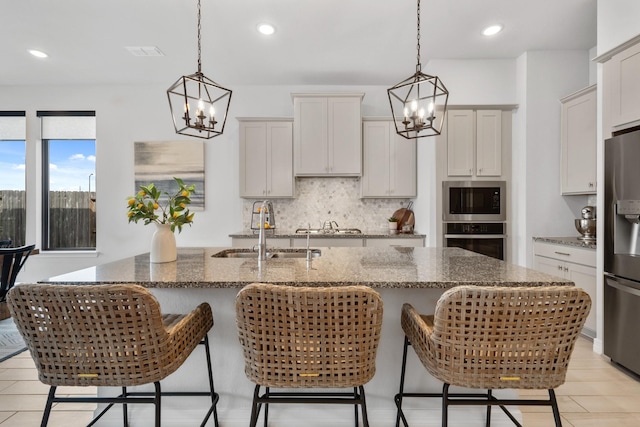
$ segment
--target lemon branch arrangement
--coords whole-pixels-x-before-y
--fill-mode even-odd
[[[147,225],[153,222],[160,224],[170,224],[172,233],[177,228],[180,233],[183,225],[187,224],[192,225],[194,213],[190,213],[188,207],[191,202],[190,195],[195,192],[195,185],[185,185],[182,179],[173,177],[179,187],[178,191],[172,195],[166,192],[162,192],[152,183],[146,186],[140,186],[140,191],[134,196],[128,197],[128,213],[129,223],[144,220],[144,224]],[[159,201],[162,194],[168,195],[168,199],[166,205],[162,206]]]

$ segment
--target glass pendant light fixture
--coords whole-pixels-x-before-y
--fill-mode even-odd
[[[205,76],[201,70],[201,1],[197,1],[197,21],[198,61],[196,73],[180,77],[167,91],[171,112],[176,133],[206,139],[210,139],[223,133],[226,122],[232,91],[225,88]]]
[[[410,139],[440,135],[445,116],[449,92],[438,77],[425,74],[421,71],[420,44],[420,0],[417,0],[417,62],[415,74],[388,89],[388,95],[397,133],[405,138]]]

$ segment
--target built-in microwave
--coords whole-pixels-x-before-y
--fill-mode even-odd
[[[487,221],[506,221],[506,181],[443,181],[443,187],[442,191],[443,199],[443,221],[474,221],[478,222]]]

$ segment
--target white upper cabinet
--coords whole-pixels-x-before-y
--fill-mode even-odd
[[[478,110],[476,113],[476,176],[498,176],[502,175],[502,160],[501,156],[502,146],[501,120],[502,114],[501,110]]]
[[[447,115],[447,176],[488,177],[497,177],[502,175],[502,110],[448,110]]]
[[[417,151],[415,139],[408,140],[398,135],[392,120],[364,120],[363,125],[363,169],[361,183],[361,197],[366,198],[412,198],[417,196]]]
[[[596,178],[597,132],[596,128],[597,106],[596,86],[594,85],[561,99],[561,191],[563,195],[574,194],[596,194]]]
[[[620,127],[626,124],[640,121],[640,44],[636,44],[619,53],[616,54],[608,61],[606,70],[611,90],[611,125],[614,127]]]
[[[240,196],[246,198],[289,198],[294,196],[293,157],[292,126],[292,120],[246,119],[240,118],[240,188]]]
[[[361,106],[363,94],[293,94],[294,108],[294,172],[296,176],[361,176],[362,141],[361,120]]]
[[[474,156],[475,128],[474,112],[471,110],[449,110],[447,113],[447,170],[449,176],[472,176],[475,166]]]

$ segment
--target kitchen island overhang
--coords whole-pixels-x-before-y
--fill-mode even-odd
[[[230,288],[239,289],[251,283],[258,282],[297,286],[332,286],[363,285],[378,289],[392,288],[411,289],[433,288],[446,289],[461,285],[496,286],[573,286],[573,281],[553,276],[458,248],[408,247],[389,247],[347,248],[341,247],[319,248],[321,255],[308,262],[303,258],[270,259],[261,263],[256,258],[220,258],[212,256],[230,248],[220,247],[216,248],[179,248],[177,261],[153,264],[149,262],[149,254],[143,254],[42,280],[41,283],[60,284],[94,284],[133,283],[152,288]]]
[[[339,286],[361,284],[375,288],[381,294],[384,304],[383,325],[376,363],[377,371],[373,379],[365,385],[371,427],[389,426],[395,424],[396,410],[393,397],[398,391],[404,334],[400,325],[402,303],[409,302],[421,313],[432,313],[443,290],[457,285],[512,286],[574,286],[573,282],[457,248],[413,248],[401,247],[379,248],[321,248],[321,256],[313,259],[308,267],[305,258],[269,259],[259,267],[257,259],[215,258],[211,256],[228,248],[179,248],[177,262],[150,265],[148,253],[47,279],[41,282],[73,285],[80,284],[134,283],[149,287],[160,302],[163,312],[183,313],[205,301],[212,306],[215,324],[209,334],[216,391],[221,395],[218,407],[221,426],[248,426],[254,385],[245,378],[242,350],[237,337],[234,302],[237,292],[248,283],[261,282],[303,286]],[[298,427],[304,418],[306,427],[353,425],[353,408],[321,405],[277,405],[269,414],[270,425]],[[208,402],[168,397],[162,400],[164,426],[198,425]],[[441,402],[437,399],[413,399],[402,405],[410,425],[428,425],[439,422]],[[410,352],[407,363],[408,375],[405,381],[405,390],[439,392],[442,385],[427,373],[414,354]],[[194,352],[180,370],[163,381],[163,391],[180,391],[186,388],[194,389],[193,384],[184,384],[183,378],[195,378],[202,369],[204,355]],[[485,409],[480,407],[459,407],[450,411],[450,425],[483,425]],[[152,410],[143,405],[128,405],[133,420],[153,418]],[[492,425],[505,427],[514,425],[499,411],[493,411]],[[113,418],[107,418],[102,425],[121,426],[121,415],[115,410]],[[499,390],[496,395],[516,398],[514,390]],[[195,387],[207,388],[205,376],[201,375],[201,383]],[[112,393],[107,389],[100,389],[99,394]]]

